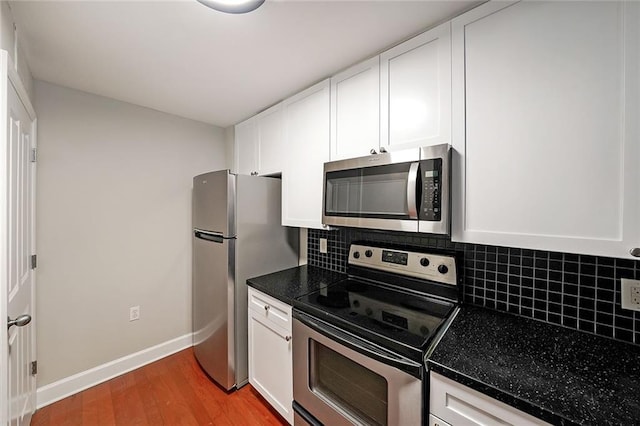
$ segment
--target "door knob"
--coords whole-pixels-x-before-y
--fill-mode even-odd
[[[372,148],[370,151],[370,154],[373,155],[377,154],[376,150]]]
[[[387,151],[384,147],[380,147],[380,153],[387,153]]]
[[[27,314],[25,314],[17,317],[16,319],[12,320],[9,317],[7,318],[8,322],[8,329],[15,325],[19,327],[25,326],[31,322],[31,316]]]

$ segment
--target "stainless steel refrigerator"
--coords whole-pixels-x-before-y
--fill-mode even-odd
[[[298,248],[299,242],[297,229],[281,226],[281,180],[273,178],[238,175],[223,170],[195,176],[193,180],[192,211],[193,234],[192,303],[193,312],[194,352],[199,363],[209,376],[225,389],[239,388],[248,382],[247,337],[247,279],[298,265]]]

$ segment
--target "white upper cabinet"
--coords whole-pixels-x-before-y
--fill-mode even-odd
[[[380,55],[380,145],[390,150],[418,147],[451,142],[451,54],[450,23],[448,22],[411,39],[385,52]]]
[[[235,140],[234,149],[235,163],[234,172],[245,175],[250,175],[256,172],[258,167],[257,156],[257,151],[255,117],[251,118],[235,126]]]
[[[283,121],[282,104],[280,103],[235,126],[235,171],[240,174],[249,175],[268,175],[282,172],[284,161]]]
[[[379,132],[380,115],[379,106],[380,81],[379,64],[379,57],[375,57],[350,68],[331,78],[331,160],[335,160],[369,155],[371,149],[378,150],[380,145]]]
[[[450,23],[446,23],[405,42],[371,59],[350,68],[331,79],[331,160],[343,159],[368,155],[372,149],[379,151],[380,147],[391,151],[451,142],[451,52]]]
[[[282,172],[284,161],[283,122],[282,102],[264,111],[256,116],[257,149],[258,151],[258,174],[263,175],[278,173]]]
[[[324,162],[329,161],[330,124],[329,120],[330,98],[330,80],[326,80],[284,101],[283,105],[284,117],[284,128],[286,152],[286,162],[282,175],[282,225],[291,226],[309,228],[322,228],[323,170]]]
[[[452,239],[457,241],[631,258],[630,249],[640,246],[640,107],[640,41],[640,4],[633,2],[555,2],[524,1],[517,3],[498,2],[485,4],[452,20],[453,102],[454,188]]]

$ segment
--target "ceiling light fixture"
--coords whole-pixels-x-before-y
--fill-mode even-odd
[[[227,13],[236,14],[241,14],[250,12],[256,9],[263,4],[265,0],[196,0],[199,2],[215,10]]]

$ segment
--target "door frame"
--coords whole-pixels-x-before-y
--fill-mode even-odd
[[[32,121],[31,138],[32,150],[37,148],[37,121],[35,112],[27,91],[18,73],[16,66],[6,50],[0,50],[0,164],[6,165],[8,160],[7,153],[7,124],[8,94],[9,84],[13,85],[19,98],[23,104]],[[0,271],[4,271],[0,276],[0,327],[2,329],[0,341],[0,368],[8,367],[8,336],[6,332],[7,328],[8,245],[8,238],[7,231],[8,221],[7,210],[8,206],[7,191],[8,185],[6,172],[0,172]],[[36,209],[36,163],[32,163],[31,172],[31,239],[32,255],[36,254],[35,215]],[[6,425],[8,421],[7,417],[8,407],[8,378],[4,377],[0,381],[0,425]],[[32,293],[31,291],[32,325],[33,329],[31,342],[34,357],[36,353],[36,275],[34,270],[31,275]],[[35,376],[31,376],[34,381],[33,392],[33,410],[37,407]]]

